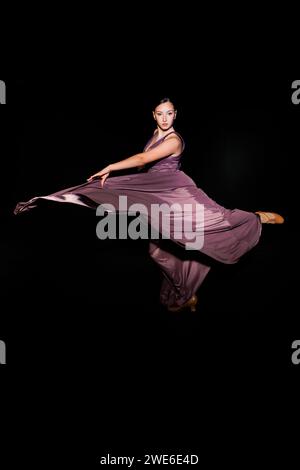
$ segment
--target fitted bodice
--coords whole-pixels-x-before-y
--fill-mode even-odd
[[[165,171],[171,171],[171,172],[179,170],[181,166],[181,157],[183,153],[185,146],[184,140],[179,133],[173,131],[159,139],[149,147],[148,146],[152,138],[148,141],[143,151],[148,150],[155,148],[163,142],[167,136],[173,133],[177,135],[181,139],[183,146],[181,154],[177,156],[164,157],[159,160],[146,164],[146,169],[144,170],[148,172]]]

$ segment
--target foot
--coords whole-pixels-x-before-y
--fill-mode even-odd
[[[185,309],[186,308],[190,308],[191,311],[194,312],[196,311],[196,306],[198,302],[198,297],[194,294],[189,300],[182,305],[178,307],[170,307],[169,306],[168,311],[173,312],[179,312]]]
[[[259,211],[254,213],[260,216],[261,223],[270,224],[283,224],[284,222],[284,218],[280,215],[276,213],[271,212],[267,212]]]

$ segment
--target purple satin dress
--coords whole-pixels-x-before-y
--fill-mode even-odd
[[[166,307],[182,305],[198,290],[211,268],[209,261],[210,258],[226,264],[233,264],[238,262],[241,257],[258,243],[261,235],[262,225],[259,216],[253,213],[237,209],[230,210],[223,207],[209,197],[206,193],[196,186],[195,182],[181,170],[181,155],[174,157],[166,157],[146,165],[142,171],[127,176],[109,176],[101,189],[99,179],[53,193],[47,196],[39,196],[17,204],[14,214],[26,211],[37,206],[40,199],[46,199],[60,202],[78,204],[95,209],[101,204],[112,204],[119,212],[119,196],[127,196],[127,206],[138,203],[143,205],[147,210],[146,217],[149,224],[158,228],[158,233],[162,235],[161,220],[154,220],[151,210],[153,204],[163,204],[179,206],[174,212],[168,214],[169,232],[166,238],[170,239],[169,244],[180,247],[180,252],[174,252],[167,247],[165,240],[155,237],[149,242],[149,253],[151,257],[161,270],[162,282],[160,293],[160,301]],[[178,235],[176,222],[179,217],[183,217],[181,207],[191,207],[190,213],[185,211],[183,215],[191,220],[190,233],[187,229]],[[189,252],[184,249],[192,239],[192,235],[200,232],[203,237],[201,248]],[[195,213],[194,207],[198,204],[204,208],[200,225]],[[148,148],[148,150],[162,144],[166,135]],[[205,255],[205,263],[197,259],[197,251]],[[184,150],[184,143],[182,137],[176,133],[182,140]],[[195,253],[194,258],[190,253]]]

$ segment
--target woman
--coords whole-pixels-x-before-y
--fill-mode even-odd
[[[280,224],[285,221],[279,214],[259,211],[254,213],[237,209],[231,210],[222,207],[196,186],[195,182],[181,170],[181,158],[185,144],[180,134],[175,131],[174,126],[177,112],[170,98],[163,98],[153,111],[153,117],[156,122],[156,128],[152,137],[142,152],[120,161],[111,164],[89,177],[86,183],[45,196],[35,197],[28,201],[18,203],[13,213],[17,214],[35,207],[40,199],[74,203],[94,208],[101,204],[111,204],[119,210],[119,196],[126,196],[129,204],[139,203],[144,205],[149,224],[158,228],[159,233],[163,233],[161,223],[152,216],[151,209],[154,205],[166,204],[176,208],[163,216],[169,221],[169,237],[172,246],[180,247],[180,252],[176,252],[165,245],[162,239],[151,239],[149,246],[150,255],[160,268],[163,278],[160,294],[160,301],[169,311],[174,312],[189,308],[195,312],[198,299],[196,293],[211,268],[209,261],[212,258],[227,265],[237,263],[241,257],[258,243],[261,235],[262,224]],[[202,243],[197,245],[195,250],[207,256],[205,262],[199,261],[196,256],[188,256],[187,251],[181,248],[190,248],[191,233],[199,235]],[[137,168],[140,172],[124,176],[109,177],[113,171]],[[191,223],[187,231],[178,232],[178,221],[182,216]],[[197,208],[202,208],[201,217],[199,222]],[[187,206],[189,211],[183,211]]]

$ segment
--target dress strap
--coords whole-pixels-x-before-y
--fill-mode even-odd
[[[185,143],[182,137],[179,133],[175,131],[172,131],[167,134],[159,139],[148,148],[150,148],[154,146],[156,146],[166,139],[166,137],[174,133],[175,134],[181,139],[183,147],[182,151],[182,153],[185,147]],[[145,147],[146,149],[148,145],[153,137],[147,142],[147,143]]]
[[[177,135],[180,139],[182,142],[183,147],[182,149],[182,153],[185,148],[185,144],[184,140],[181,135],[177,132],[176,131],[172,131],[166,135],[162,138],[163,140],[168,136],[173,133]]]

